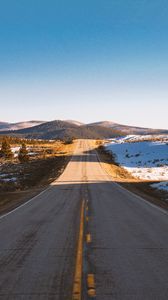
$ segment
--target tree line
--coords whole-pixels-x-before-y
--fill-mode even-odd
[[[45,140],[46,141],[42,140],[28,139],[26,139],[17,137],[6,135],[0,135],[0,142],[1,144],[3,140],[6,139],[7,139],[10,144],[10,145],[15,144],[21,145],[19,144],[23,143],[27,144],[26,143],[30,145],[39,145],[43,144],[47,142],[49,143],[53,143],[56,141],[51,141],[53,142],[49,141]]]

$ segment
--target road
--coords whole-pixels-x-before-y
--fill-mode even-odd
[[[92,299],[86,294],[90,291],[96,295],[95,300],[127,299],[132,300],[158,300],[168,299],[168,214],[162,210],[115,184],[104,170],[98,160],[96,152],[92,148],[92,143],[86,140],[78,140],[76,146],[76,150],[64,172],[49,188],[33,199],[6,215],[0,216],[0,299],[22,300],[33,299],[53,299],[68,300],[72,299],[79,229],[81,221],[81,203],[84,202],[84,233],[83,254],[82,299]],[[87,281],[89,273],[92,278],[91,289]]]

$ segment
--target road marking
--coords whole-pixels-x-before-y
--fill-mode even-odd
[[[74,280],[72,300],[81,300],[82,292],[82,276],[83,258],[83,244],[84,226],[84,199],[82,202],[80,220],[80,224],[79,235],[77,251],[76,263]]]
[[[72,162],[76,151],[77,149],[78,144],[76,142],[76,146],[72,153],[71,158],[66,167],[63,171],[58,178],[53,180],[48,187],[33,197],[29,199],[29,200],[24,203],[19,205],[15,208],[8,212],[0,216],[0,220],[15,212],[21,208],[25,206],[30,203],[35,199],[50,189],[51,189],[54,184],[55,183],[59,183],[60,181],[60,179],[70,162]]]
[[[43,194],[50,189],[51,189],[51,186],[50,186],[44,190],[29,200],[22,204],[21,204],[14,209],[10,211],[9,212],[4,214],[0,216],[0,220],[13,213],[23,207],[30,203],[35,199],[41,195]]]
[[[87,243],[91,243],[91,234],[87,234],[86,237],[86,241]]]
[[[96,296],[95,283],[94,274],[88,274],[87,279],[87,283],[88,293],[89,297],[94,297]]]
[[[108,179],[107,182],[113,185],[114,185],[120,189],[133,196],[138,200],[142,201],[147,204],[147,205],[152,207],[164,214],[167,215],[168,215],[168,213],[165,209],[160,207],[153,203],[152,203],[145,199],[143,197],[136,194],[125,188],[118,183],[114,181],[112,177],[104,167],[103,168],[102,162],[97,151],[95,150],[96,151],[97,159],[99,163],[101,168],[104,172],[105,173],[108,175]]]

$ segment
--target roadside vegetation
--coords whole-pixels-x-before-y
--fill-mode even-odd
[[[66,142],[67,143],[57,140],[43,141],[22,139],[10,137],[1,137],[0,140],[0,212],[4,211],[18,204],[18,202],[26,200],[35,195],[45,188],[49,184],[60,175],[68,162],[71,156],[74,147],[73,140]]]
[[[117,147],[115,147],[115,141],[111,140],[107,141],[103,140],[104,141],[97,141],[97,151],[103,167],[113,180],[126,188],[131,191],[162,207],[168,209],[168,203],[167,180],[166,162],[167,157],[164,162],[162,157],[162,162],[164,170],[164,175],[165,181],[160,182],[159,178],[152,177],[153,171],[151,167],[150,175],[147,179],[140,176],[134,176],[133,169],[127,167],[130,158],[136,162],[138,158],[139,165],[135,166],[138,168],[140,173],[142,167],[140,163],[139,156],[135,155],[130,157],[130,152],[129,148],[132,149],[131,144],[132,143],[129,139],[127,146],[125,142],[119,143],[121,142],[117,141]],[[157,142],[159,147],[161,142],[167,147],[165,138],[160,139],[157,137],[152,137],[149,141],[147,136],[143,136],[144,140],[139,136],[136,141],[134,141],[132,145],[134,150],[135,143],[139,143],[140,147],[142,140],[148,142]],[[127,152],[121,150],[119,153],[118,146],[119,144],[121,148],[125,147],[128,149]],[[121,155],[126,162],[121,164],[119,159]],[[158,162],[161,155],[158,150]],[[110,145],[114,145],[114,150],[117,149],[115,152]],[[159,188],[162,184],[165,190]],[[158,169],[162,166],[158,165],[154,169],[158,168]],[[145,152],[141,154],[144,159]],[[154,155],[153,148],[151,147],[152,151],[152,155]],[[150,156],[150,151],[148,151],[148,156]],[[130,173],[130,169],[133,171]],[[155,162],[152,161],[154,165]],[[162,178],[163,181],[163,175]]]
[[[13,159],[13,155],[14,156],[12,151],[10,145],[8,138],[3,137],[5,138],[2,139],[2,143],[0,153],[0,158],[5,160],[9,160]]]

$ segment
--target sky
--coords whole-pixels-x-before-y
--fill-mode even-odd
[[[168,0],[92,0],[78,1],[70,0],[6,0],[0,2],[0,121],[13,122],[27,120],[40,120],[69,119],[78,120],[86,123],[103,120],[109,120],[124,124],[168,129],[168,120],[167,116],[168,108]]]

